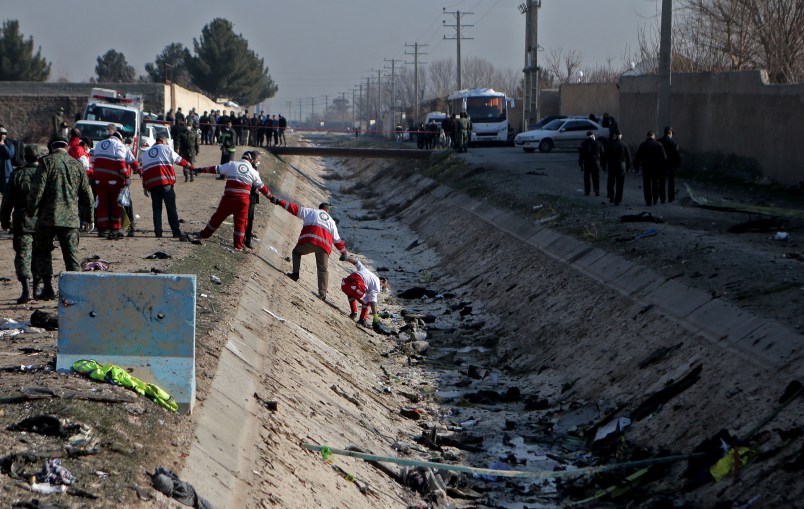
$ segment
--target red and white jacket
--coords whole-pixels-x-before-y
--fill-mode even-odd
[[[190,166],[190,163],[184,159],[166,144],[158,140],[157,143],[142,153],[142,184],[145,189],[151,189],[160,186],[174,185],[176,181],[176,177],[173,165],[176,164],[186,167]]]
[[[220,174],[226,177],[226,183],[224,191],[224,197],[240,198],[248,202],[251,190],[255,189],[270,199],[272,195],[268,187],[262,182],[259,174],[251,165],[248,161],[244,160],[232,161],[221,165],[204,167],[195,169],[200,173]]]
[[[100,182],[108,182],[115,181],[119,183],[124,183],[125,179],[130,177],[129,164],[135,171],[139,171],[139,164],[130,149],[117,138],[113,136],[97,143],[93,149],[94,163],[93,173],[96,180]]]
[[[304,223],[298,240],[297,245],[311,243],[324,249],[328,255],[331,253],[333,246],[342,254],[347,254],[345,243],[340,237],[335,222],[326,210],[302,207],[284,200],[280,200],[278,205],[284,208],[290,213],[302,219]]]
[[[81,162],[89,178],[93,178],[92,160],[88,151],[80,144],[81,142],[80,138],[73,137],[69,141],[67,150],[69,155]]]
[[[359,299],[363,305],[364,304],[377,303],[379,293],[381,292],[381,283],[378,276],[377,276],[363,265],[360,261],[355,262],[356,272],[363,280],[365,284],[365,294]]]

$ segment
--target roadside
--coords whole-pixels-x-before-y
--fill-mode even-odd
[[[16,474],[39,472],[44,459],[59,458],[79,480],[77,487],[100,497],[95,500],[80,496],[60,497],[59,503],[67,507],[133,505],[139,500],[135,485],[145,487],[140,491],[150,497],[165,497],[150,488],[151,482],[146,473],[161,465],[178,471],[193,439],[194,421],[192,416],[174,414],[123,388],[97,382],[75,374],[63,375],[54,372],[57,343],[57,330],[3,336],[0,345],[0,391],[4,404],[0,405],[0,447],[6,454],[27,452],[27,456],[5,456],[0,477],[0,499],[13,500],[36,498],[36,493],[25,495],[28,485],[7,475],[13,463]],[[238,300],[243,280],[249,269],[249,259],[231,249],[231,223],[222,227],[217,236],[203,246],[168,238],[154,238],[150,201],[143,196],[139,179],[135,177],[132,183],[132,193],[137,219],[135,237],[111,241],[89,234],[81,234],[80,256],[105,260],[112,272],[197,274],[196,354],[197,400],[202,402],[207,395],[231,318],[231,310]],[[210,177],[201,176],[186,184],[180,176],[177,185],[177,207],[183,230],[189,232],[198,231],[206,224],[222,194],[222,184]],[[20,291],[14,274],[11,236],[4,231],[0,236],[0,266],[5,267],[0,288],[0,317],[28,324],[33,312],[39,310],[57,315],[57,301],[34,301],[21,305],[14,303]],[[5,429],[28,418],[51,415],[63,420],[63,426],[86,425],[89,438],[78,451],[68,451],[69,436],[47,436],[32,432],[9,431]],[[216,164],[220,157],[217,147],[203,146],[196,165]],[[270,188],[284,167],[269,160],[261,170]],[[20,390],[43,386],[63,397],[25,397]],[[255,232],[265,228],[267,211],[265,207],[258,207]],[[123,399],[121,403],[100,403],[83,399],[102,396]],[[57,248],[53,253],[55,271],[64,270],[60,252]],[[63,395],[63,391],[76,391],[72,398]]]
[[[312,206],[330,195],[349,249],[392,279],[392,293],[384,297],[385,324],[397,329],[410,322],[427,336],[397,339],[362,330],[350,322],[337,284],[350,266],[330,260],[330,306],[316,299],[313,260],[304,257],[302,279],[295,284],[284,276],[300,223],[289,214],[266,203],[258,206],[258,231],[265,231],[257,257],[230,252],[231,232],[225,228],[202,247],[146,236],[114,242],[88,237],[81,240],[87,251],[113,261],[112,269],[198,273],[198,328],[197,369],[199,406],[192,417],[172,415],[143,398],[133,403],[89,403],[64,399],[4,401],[0,422],[4,427],[32,415],[53,414],[93,426],[103,454],[65,459],[83,489],[101,495],[101,501],[62,496],[58,502],[69,507],[135,505],[143,496],[162,506],[174,504],[152,489],[144,472],[165,465],[195,484],[202,496],[238,497],[244,507],[306,507],[337,504],[352,507],[405,507],[422,501],[408,486],[433,502],[441,500],[438,482],[411,468],[401,481],[367,463],[338,456],[331,465],[300,444],[354,445],[384,455],[530,470],[560,470],[672,452],[686,453],[724,427],[733,435],[745,435],[776,407],[789,379],[784,372],[768,373],[703,341],[671,320],[624,297],[524,244],[460,205],[462,195],[433,194],[433,186],[420,187],[415,172],[433,176],[486,205],[517,212],[531,224],[541,221],[673,277],[680,266],[687,275],[675,277],[718,289],[723,276],[736,285],[746,284],[729,262],[712,278],[692,275],[691,269],[709,275],[711,260],[729,260],[748,253],[739,263],[767,285],[780,278],[801,285],[800,265],[785,265],[773,242],[724,242],[719,215],[683,202],[664,208],[660,235],[617,243],[613,237],[639,233],[645,225],[621,223],[613,209],[579,196],[544,193],[546,186],[561,190],[577,182],[559,172],[572,156],[559,155],[545,175],[533,175],[533,159],[512,165],[507,153],[476,150],[464,156],[442,156],[431,169],[418,162],[332,161],[288,157],[289,167],[267,156],[261,172],[273,191]],[[781,412],[750,444],[763,458],[744,467],[728,491],[715,482],[682,495],[679,466],[651,471],[629,500],[709,505],[761,498],[755,507],[792,506],[800,497],[800,404]],[[548,506],[589,496],[620,481],[618,476],[586,477],[580,482],[504,482],[460,476],[441,479],[459,506]],[[55,357],[55,332],[4,337],[0,351],[2,395],[17,398],[19,387],[36,385],[126,396],[125,390],[45,370]],[[587,456],[586,436],[621,411],[631,415],[655,394],[683,379],[693,383],[650,410],[604,448]],[[219,182],[203,177],[179,187],[179,210],[188,231],[200,229],[214,210],[221,192]],[[231,411],[208,416],[224,434],[202,435],[194,425],[222,396],[212,384],[234,374],[258,380],[254,394],[240,391],[221,403]],[[796,294],[789,288],[740,300],[753,310],[773,310],[781,323],[797,323]],[[64,440],[5,430],[0,435],[4,450],[63,450]],[[24,322],[34,307],[12,304],[18,292],[13,280],[0,285],[0,304],[8,315]],[[665,253],[689,244],[690,236],[707,241],[704,258],[689,255],[669,266]],[[200,476],[193,454],[204,448],[235,482],[213,472]],[[250,449],[229,463],[224,452],[239,425],[255,428],[231,450]],[[4,499],[30,498],[11,477],[2,476]],[[403,299],[397,292],[418,287],[434,292],[421,298]],[[158,249],[171,254],[170,261],[144,260]],[[782,270],[765,273],[751,265],[755,259]],[[205,147],[202,162],[215,163],[217,152]],[[776,298],[786,298],[787,312],[773,308]],[[3,237],[9,248],[0,253],[11,268],[10,241]],[[237,422],[235,406],[254,423]],[[238,366],[220,360],[232,354],[240,359]],[[27,473],[40,469],[37,462],[26,465]],[[150,216],[135,200],[144,221]],[[438,436],[437,449],[426,440]],[[54,302],[42,307],[55,313]]]

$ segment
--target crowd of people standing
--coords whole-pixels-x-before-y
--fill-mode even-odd
[[[600,196],[600,171],[607,172],[606,190],[608,202],[619,206],[623,199],[623,190],[626,175],[633,171],[641,171],[643,183],[643,195],[646,207],[660,203],[673,202],[675,198],[675,174],[682,163],[678,145],[673,138],[673,129],[669,126],[665,127],[663,137],[657,140],[654,130],[648,131],[645,140],[639,146],[633,157],[628,146],[622,139],[622,134],[615,119],[605,113],[601,125],[609,130],[608,137],[598,138],[594,131],[588,131],[586,138],[580,146],[578,164],[583,174],[584,194],[588,196],[594,191],[595,196]]]
[[[233,141],[236,146],[265,147],[286,145],[285,132],[288,126],[287,120],[282,114],[252,113],[250,116],[248,110],[244,110],[241,114],[237,114],[233,111],[215,110],[210,112],[204,111],[199,118],[201,135],[201,143],[207,145],[221,144],[222,137],[231,135]]]

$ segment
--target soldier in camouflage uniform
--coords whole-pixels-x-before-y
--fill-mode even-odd
[[[51,154],[41,159],[40,167],[35,175],[26,206],[26,212],[29,217],[36,215],[37,219],[34,237],[34,261],[36,272],[43,281],[43,289],[39,298],[46,300],[55,299],[55,294],[52,287],[52,253],[54,236],[58,238],[67,271],[81,271],[77,250],[79,242],[79,226],[90,232],[93,227],[93,194],[85,171],[82,164],[67,153],[67,140],[62,137],[55,137],[50,144]],[[79,200],[82,206],[83,217],[79,218]]]
[[[178,138],[176,141],[178,145],[176,152],[193,166],[199,151],[200,138],[196,129],[183,123],[179,126],[178,133]],[[194,181],[194,173],[185,167],[183,172],[185,178],[185,182],[190,181]]]
[[[26,206],[27,198],[30,193],[34,176],[39,166],[38,159],[48,153],[45,148],[38,145],[26,145],[24,151],[25,165],[13,171],[10,177],[6,193],[3,198],[0,208],[0,223],[5,231],[13,229],[13,248],[15,252],[14,264],[17,277],[22,286],[22,292],[17,301],[18,305],[27,302],[35,295],[38,284],[38,279],[32,269],[32,253],[35,228],[35,220],[26,216]],[[33,280],[33,292],[28,288]]]

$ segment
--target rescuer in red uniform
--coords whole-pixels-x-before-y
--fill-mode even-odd
[[[234,221],[233,245],[236,251],[244,251],[244,244],[251,190],[255,189],[273,202],[273,196],[267,186],[261,181],[260,176],[256,169],[260,164],[259,155],[256,151],[246,151],[240,161],[232,161],[221,165],[195,168],[194,173],[208,173],[222,175],[226,180],[224,194],[217,209],[204,229],[196,235],[203,239],[209,238],[229,215],[233,215]]]
[[[301,256],[307,254],[314,253],[316,258],[318,283],[318,295],[322,300],[326,299],[328,284],[328,258],[333,246],[341,252],[341,261],[346,259],[347,252],[344,241],[340,237],[335,222],[329,214],[330,204],[322,202],[317,209],[303,207],[272,196],[271,202],[284,208],[290,213],[302,219],[304,223],[297,244],[292,252],[292,272],[287,275],[296,282],[299,276]]]
[[[118,203],[118,197],[122,188],[130,184],[130,172],[129,165],[136,173],[139,169],[139,164],[130,149],[123,143],[122,136],[111,123],[107,128],[110,134],[108,138],[96,144],[94,150],[94,162],[93,175],[96,181],[97,200],[96,219],[99,237],[103,237],[108,229],[108,239],[118,239],[122,237],[120,230],[121,226],[122,207]]]

